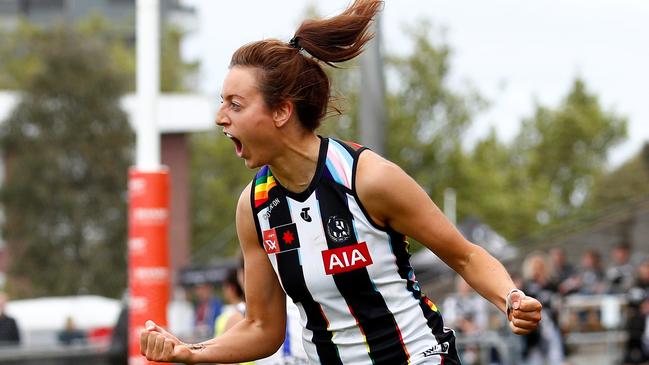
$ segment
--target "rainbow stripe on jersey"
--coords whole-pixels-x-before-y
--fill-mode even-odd
[[[268,201],[268,193],[271,189],[277,185],[277,184],[269,168],[266,164],[260,171],[257,175],[255,182],[254,193],[254,203],[256,208]]]

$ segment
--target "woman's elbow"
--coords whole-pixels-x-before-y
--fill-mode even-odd
[[[484,248],[467,241],[464,246],[466,247],[452,257],[449,264],[457,273],[461,274],[465,272],[473,266],[476,262],[478,257],[484,255],[490,255]]]
[[[265,357],[268,357],[276,353],[280,348],[284,342],[285,340],[286,332],[284,328],[281,332],[278,332],[271,336],[270,335],[269,348],[268,350],[266,355],[265,353]]]
[[[266,323],[266,325],[261,324],[260,327],[264,339],[263,343],[261,347],[263,353],[263,357],[267,357],[273,355],[281,347],[285,340],[286,332],[286,322],[277,320],[270,323]]]

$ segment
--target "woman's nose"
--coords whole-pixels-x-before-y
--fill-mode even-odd
[[[216,121],[215,120],[216,125],[221,126],[225,125],[229,123],[229,120],[227,116],[223,111],[222,108],[217,112]]]

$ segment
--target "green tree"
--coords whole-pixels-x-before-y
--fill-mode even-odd
[[[521,132],[517,139],[515,153],[520,156],[531,181],[543,181],[547,191],[547,199],[542,209],[551,220],[562,219],[583,204],[596,178],[604,171],[607,155],[610,149],[626,137],[626,119],[603,109],[596,95],[589,92],[581,79],[576,79],[571,89],[560,105],[555,109],[538,106],[533,117],[523,121]]]
[[[602,175],[595,183],[588,201],[587,207],[596,210],[608,208],[628,201],[637,198],[649,196],[649,143],[645,143],[641,151],[620,166],[609,173]]]
[[[126,90],[129,75],[123,73],[106,53],[103,44],[95,38],[85,37],[81,32],[65,27],[58,27],[31,40],[28,58],[39,59],[39,66],[27,80],[21,101],[1,127],[0,142],[7,164],[7,175],[0,191],[0,198],[6,219],[3,225],[3,234],[10,251],[9,286],[16,296],[64,295],[86,292],[118,297],[126,284],[126,172],[131,163],[134,137],[125,114],[119,107],[119,99]]]
[[[9,32],[5,31],[0,33],[0,89],[7,89],[12,90],[21,89],[36,73],[41,72],[43,66],[42,62],[32,50],[38,40],[42,38],[44,33],[34,26],[25,22],[19,22],[17,26],[14,30]]]
[[[192,234],[193,262],[204,263],[214,258],[231,256],[236,253],[239,246],[236,235],[235,220],[236,205],[241,192],[247,183],[253,179],[254,172],[246,168],[242,160],[235,155],[233,143],[219,131],[194,134],[191,138],[191,184],[193,213],[192,218]]]
[[[539,226],[537,219],[539,208],[544,203],[546,191],[545,186],[542,181],[536,181],[530,178],[524,165],[522,166],[512,146],[499,141],[496,131],[492,129],[488,135],[478,142],[471,152],[462,158],[461,154],[457,152],[452,166],[454,185],[458,200],[458,210],[457,214],[460,221],[465,217],[470,216],[477,217],[489,225],[506,238],[515,239],[537,230]]]
[[[0,31],[0,89],[18,90],[23,88],[35,74],[39,73],[45,66],[42,59],[38,58],[37,44],[48,36],[49,29],[39,27],[22,20],[15,29],[4,32]],[[87,18],[73,25],[75,31],[84,36],[95,40],[112,61],[116,67],[128,75],[126,90],[135,90],[135,72],[136,68],[135,49],[132,37],[133,25],[119,23],[115,24],[98,15],[92,15]],[[187,81],[198,71],[199,62],[185,62],[180,56],[180,43],[185,34],[181,29],[166,25],[163,29],[161,43],[160,86],[162,92],[173,92],[184,91],[188,88]]]
[[[455,178],[463,183],[458,192],[458,206],[462,216],[468,214],[478,216],[508,238],[515,240],[537,233],[551,224],[558,224],[578,215],[593,190],[593,184],[603,173],[608,151],[626,136],[626,120],[614,113],[605,111],[594,94],[590,93],[582,80],[576,79],[567,95],[557,107],[537,106],[533,116],[524,120],[520,132],[509,146],[499,142],[494,133],[478,143],[471,156],[458,171],[466,171],[464,180]]]
[[[461,167],[456,164],[462,157],[462,136],[471,123],[473,117],[484,105],[483,99],[474,91],[460,92],[452,89],[448,84],[451,48],[441,41],[438,45],[434,40],[437,36],[433,27],[429,23],[423,22],[409,32],[414,44],[413,53],[405,56],[390,56],[387,71],[387,75],[393,75],[399,82],[397,86],[388,90],[387,108],[388,112],[387,157],[399,165],[419,182],[435,201],[441,201],[445,188],[456,186],[455,169]]]

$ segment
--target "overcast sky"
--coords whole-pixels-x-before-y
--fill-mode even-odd
[[[567,92],[576,76],[582,77],[591,91],[595,92],[606,109],[629,117],[629,141],[615,149],[610,157],[612,165],[616,165],[639,150],[643,142],[649,140],[649,0],[546,0],[540,1],[492,0],[487,2],[476,0],[387,0],[382,16],[383,48],[389,52],[406,53],[413,49],[403,28],[423,18],[428,19],[437,27],[446,29],[446,40],[452,49],[450,85],[461,91],[473,87],[491,102],[490,108],[481,114],[467,135],[468,144],[485,134],[490,125],[495,125],[499,135],[506,140],[516,134],[521,118],[530,116],[536,102],[554,107]],[[290,39],[310,2],[302,0],[242,0],[236,1],[182,0],[197,9],[199,21],[197,29],[185,42],[183,50],[187,59],[200,59],[202,63],[200,89],[218,96],[231,54],[242,44],[264,38]],[[349,0],[325,0],[316,3],[320,15],[334,15],[347,6]]]

